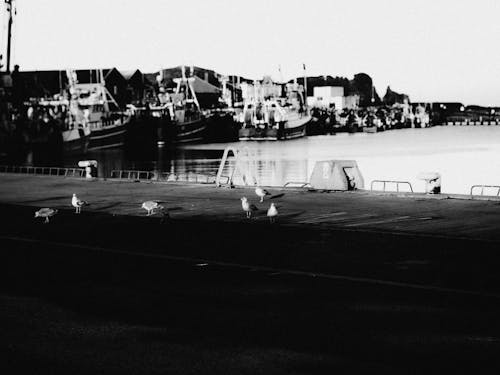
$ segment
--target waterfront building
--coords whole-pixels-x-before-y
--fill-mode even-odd
[[[152,100],[156,97],[154,88],[155,76],[152,77],[152,81],[146,74],[144,74],[138,69],[133,70],[126,70],[120,71],[126,82],[126,98],[125,100],[127,104],[141,105],[144,100]]]
[[[307,100],[309,107],[318,107],[329,108],[333,106],[337,109],[344,109],[344,87],[328,86],[319,86],[314,88],[314,93],[313,97],[308,97]]]
[[[115,68],[109,68],[105,69],[94,69],[76,70],[77,78],[79,84],[92,84],[100,82],[100,70],[102,70],[102,76],[103,74],[106,89],[109,91],[118,104],[120,108],[125,108],[127,101],[127,81],[119,71]]]

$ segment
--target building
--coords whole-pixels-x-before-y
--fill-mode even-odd
[[[352,95],[344,96],[344,87],[340,86],[316,86],[313,90],[314,95],[307,98],[308,106],[312,107],[329,108],[333,105],[336,110],[351,109],[355,109],[359,107],[360,99],[360,95]]]
[[[314,107],[318,107],[329,108],[333,106],[337,109],[342,109],[344,106],[344,87],[326,86],[318,86],[313,88],[313,97],[307,97],[308,105]]]
[[[120,71],[126,82],[126,104],[132,103],[131,104],[141,105],[144,100],[149,99],[155,100],[155,90],[154,86],[156,79],[154,76],[152,77],[153,81],[152,81],[144,74],[138,69],[134,69],[136,70]]]
[[[222,90],[197,76],[194,76],[194,80],[192,83],[193,90],[195,91],[197,99],[200,105],[200,107],[205,109],[218,107],[219,103],[219,99],[221,95]]]
[[[125,107],[127,103],[127,82],[121,73],[115,68],[110,68],[106,69],[96,69],[76,70],[78,82],[83,84],[90,83],[97,83],[101,82],[100,75],[102,70],[102,75],[104,79],[105,86],[110,93],[121,108]]]

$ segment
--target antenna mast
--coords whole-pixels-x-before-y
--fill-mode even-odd
[[[13,1],[15,0],[4,0],[6,5],[7,5],[7,10],[9,15],[8,24],[7,43],[6,70],[9,74],[10,70],[11,50],[12,25],[13,21]]]

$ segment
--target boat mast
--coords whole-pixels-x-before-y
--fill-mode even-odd
[[[103,102],[103,104],[105,112],[109,112],[109,106],[107,96],[104,78],[103,71],[104,70],[100,69],[98,71],[98,78],[100,85],[100,89]],[[114,97],[113,100],[114,102]]]
[[[15,0],[4,0],[7,6],[7,10],[9,15],[8,24],[7,43],[6,70],[8,74],[10,71],[11,49],[12,26],[13,20],[13,1]]]
[[[175,81],[177,85],[176,91],[176,95],[180,93],[180,88],[182,83],[186,88],[185,97],[186,95],[185,100],[189,99],[188,98],[188,94],[190,93],[193,101],[199,110],[200,106],[194,89],[192,85],[192,82],[194,82],[195,78],[193,77],[194,73],[194,67],[191,68],[191,77],[187,78],[186,75],[185,71],[185,67],[183,64],[181,67],[182,78],[179,79],[177,78],[174,79],[174,83]]]
[[[303,63],[304,77],[304,105],[307,110],[307,80],[306,67],[305,63]]]

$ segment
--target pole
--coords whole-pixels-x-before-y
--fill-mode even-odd
[[[306,66],[307,65],[303,64],[304,76],[304,96],[305,106],[307,109],[307,81]]]
[[[13,21],[12,12],[12,0],[5,0],[6,3],[8,7],[9,16],[8,25],[7,45],[6,70],[9,74],[10,70],[11,50],[11,46],[12,26]]]

